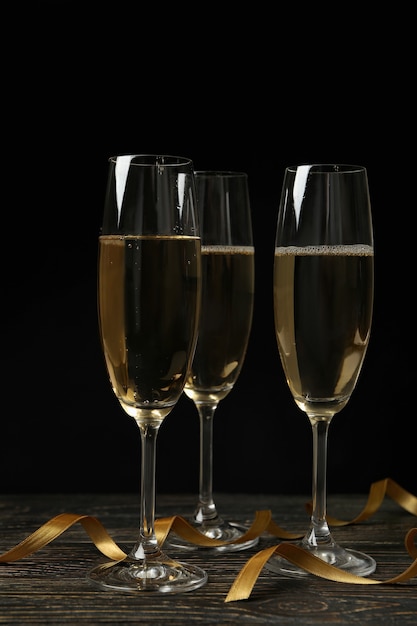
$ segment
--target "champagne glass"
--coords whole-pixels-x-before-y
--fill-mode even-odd
[[[248,529],[245,525],[233,520],[229,521],[219,516],[213,497],[213,420],[219,402],[231,392],[240,374],[244,361],[251,329],[254,300],[254,250],[247,174],[243,172],[223,171],[196,171],[195,175],[202,242],[202,303],[197,346],[190,373],[185,384],[185,394],[195,403],[200,423],[200,449],[199,494],[197,505],[190,523],[203,534],[214,539],[230,542],[226,545],[202,549],[220,551],[245,549],[257,544],[258,538],[234,544]],[[198,547],[172,534],[168,539],[170,545],[192,550]]]
[[[155,470],[157,433],[165,418],[173,409],[182,393],[196,345],[201,294],[201,243],[196,205],[193,164],[191,160],[181,157],[158,155],[122,155],[110,158],[109,175],[102,228],[99,241],[98,284],[99,326],[105,360],[113,391],[125,413],[137,422],[141,439],[141,494],[138,539],[124,561],[99,563],[88,575],[89,579],[101,587],[131,592],[181,592],[200,588],[207,580],[207,573],[194,565],[179,562],[167,556],[158,544],[155,533]]]
[[[366,169],[361,166],[329,164],[290,166],[285,171],[277,222],[274,264],[274,312],[276,337],[281,361],[288,385],[296,404],[307,416],[312,427],[313,443],[312,499],[313,507],[309,529],[299,545],[324,561],[350,573],[366,577],[377,567],[374,559],[363,553],[339,546],[333,538],[326,520],[326,472],[328,431],[332,418],[346,406],[358,380],[369,341],[373,304],[374,277],[373,236],[372,220]],[[267,562],[267,569],[281,574],[302,575],[307,573],[276,555]]]

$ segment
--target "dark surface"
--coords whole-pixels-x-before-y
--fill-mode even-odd
[[[416,422],[412,407],[416,372],[415,305],[414,163],[407,148],[415,134],[415,96],[409,93],[410,76],[414,75],[411,23],[400,14],[378,12],[378,27],[354,7],[332,7],[332,12],[290,5],[280,8],[279,20],[262,6],[227,14],[214,4],[191,19],[185,6],[142,3],[139,8],[122,2],[108,8],[64,1],[15,4],[7,21],[13,42],[5,53],[4,100],[2,247],[2,311],[1,340],[3,363],[0,487],[6,492],[135,491],[139,482],[140,446],[138,428],[122,411],[110,390],[98,340],[96,305],[96,255],[109,155],[128,152],[155,152],[191,156],[197,169],[234,169],[248,172],[256,255],[256,298],[252,333],[242,374],[231,394],[221,403],[214,421],[214,488],[226,492],[308,493],[311,481],[311,433],[307,418],[296,408],[285,383],[274,334],[272,303],[272,269],[275,221],[285,166],[295,163],[336,161],[364,164],[368,170],[375,231],[376,288],[372,338],[359,382],[348,406],[332,422],[329,439],[329,490],[336,492],[366,492],[369,483],[389,476],[416,492],[415,458]],[[198,479],[198,417],[190,401],[184,397],[163,425],[158,440],[158,486],[165,492],[197,492]]]
[[[76,524],[47,546],[31,555],[13,563],[0,565],[0,624],[89,624],[186,624],[260,624],[335,625],[414,626],[417,622],[417,587],[415,578],[405,583],[390,585],[353,585],[329,581],[313,576],[301,581],[281,578],[263,569],[248,600],[225,603],[225,598],[237,574],[252,554],[269,545],[276,545],[280,541],[264,533],[257,547],[247,551],[211,556],[201,553],[188,555],[182,559],[198,564],[208,572],[209,579],[205,586],[195,591],[177,595],[143,596],[97,589],[85,580],[86,572],[102,557],[80,524]],[[114,540],[123,547],[135,540],[138,517],[138,497],[131,494],[34,494],[30,495],[4,495],[0,497],[0,554],[11,548],[56,514],[67,512],[97,516]],[[377,570],[371,577],[377,580],[387,580],[403,572],[410,563],[403,541],[407,531],[415,525],[415,518],[387,497],[373,517],[360,525],[334,529],[334,536],[342,545],[366,551],[377,560]],[[219,512],[223,515],[241,521],[253,519],[256,510],[271,509],[275,521],[287,530],[299,533],[305,531],[308,521],[304,508],[305,498],[298,496],[259,496],[222,494],[217,497]],[[333,496],[329,503],[329,513],[347,520],[353,519],[362,509],[366,500],[363,495]],[[194,505],[194,496],[181,495],[161,496],[157,499],[158,516],[190,514]]]

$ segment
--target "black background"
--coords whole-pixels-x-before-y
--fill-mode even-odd
[[[367,166],[374,220],[376,276],[374,319],[370,345],[358,384],[348,406],[332,422],[329,435],[328,489],[334,492],[366,492],[372,482],[389,476],[416,493],[415,336],[415,116],[413,35],[404,16],[381,13],[365,17],[357,6],[309,10],[301,5],[226,9],[226,5],[116,3],[87,6],[73,2],[34,2],[28,6],[16,4],[16,14],[3,23],[10,31],[4,65],[2,248],[3,291],[0,492],[139,491],[140,441],[137,425],[122,412],[110,389],[99,344],[96,307],[96,266],[97,242],[106,182],[108,157],[120,153],[164,153],[192,157],[196,169],[228,169],[248,172],[256,253],[256,298],[252,333],[244,367],[235,388],[218,407],[214,428],[214,491],[280,493],[311,492],[311,429],[306,417],[295,406],[283,376],[274,335],[272,304],[272,266],[276,215],[285,166],[311,162],[355,163]],[[185,395],[162,425],[158,438],[157,491],[198,492],[199,426],[195,409]]]

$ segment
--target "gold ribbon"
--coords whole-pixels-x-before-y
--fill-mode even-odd
[[[300,547],[292,544],[281,544],[262,550],[249,559],[239,573],[231,587],[225,601],[227,602],[245,599],[249,597],[262,569],[269,559],[275,554],[280,556],[308,572],[329,580],[357,584],[390,584],[403,582],[412,578],[417,575],[417,548],[414,542],[417,535],[417,528],[411,528],[407,533],[404,541],[407,552],[415,560],[408,568],[398,576],[384,581],[367,578],[351,574],[324,562]],[[411,514],[417,516],[417,498],[391,479],[387,478],[371,484],[365,508],[351,521],[347,521],[327,516],[329,524],[335,526],[342,526],[358,523],[370,518],[379,508],[386,495],[390,496],[394,501]],[[312,506],[310,501],[306,506],[307,512],[312,513]],[[279,536],[271,527],[267,530],[275,535]]]
[[[264,565],[275,554],[279,555],[299,567],[313,574],[333,581],[360,584],[389,584],[403,582],[417,575],[417,548],[415,544],[417,528],[411,528],[405,536],[405,548],[414,561],[406,570],[396,577],[383,581],[357,576],[343,571],[322,561],[296,545],[283,543],[262,550],[249,559],[237,576],[225,600],[229,602],[248,598]],[[127,554],[119,548],[96,517],[69,513],[62,513],[51,519],[13,548],[0,555],[0,563],[7,563],[21,559],[44,547],[77,522],[81,524],[96,546],[102,553],[113,561],[120,561],[126,558]],[[329,524],[339,526],[351,524],[366,520],[377,511],[387,494],[410,514],[417,516],[417,498],[405,490],[392,480],[388,478],[372,484],[369,493],[367,502],[360,514],[349,522],[328,517]],[[168,535],[172,531],[187,540],[199,545],[208,547],[230,543],[208,538],[190,525],[185,519],[179,516],[156,519],[155,532],[161,546]],[[287,532],[275,523],[269,510],[256,511],[254,522],[248,530],[238,541],[245,542],[266,532],[283,539],[298,539],[301,535]],[[311,512],[311,503],[307,503],[307,510]]]
[[[113,560],[123,560],[127,556],[117,545],[108,534],[104,527],[98,519],[92,516],[67,513],[62,513],[49,520],[15,547],[0,555],[0,563],[5,563],[15,561],[27,556],[44,547],[59,536],[65,531],[79,521],[96,546],[104,555]]]
[[[275,529],[281,538],[297,538],[300,536],[288,533],[275,524],[272,520],[272,515],[270,510],[261,510],[256,512],[254,521],[250,527],[240,538],[227,541],[219,540],[208,537],[189,524],[185,519],[180,516],[176,516],[157,519],[155,523],[155,531],[159,545],[163,544],[170,531],[172,531],[184,539],[190,542],[203,547],[213,547],[226,545],[229,543],[244,543],[259,536],[265,531],[271,532],[269,529]]]
[[[21,559],[41,549],[51,542],[76,523],[79,521],[97,548],[110,559],[119,561],[125,559],[127,554],[119,548],[96,517],[86,515],[67,513],[62,513],[52,518],[12,549],[0,555],[0,563],[7,563]],[[282,538],[292,539],[302,536],[286,532],[271,520],[271,511],[265,510],[256,512],[254,521],[249,529],[237,540],[224,541],[208,538],[193,527],[181,516],[175,516],[157,519],[155,523],[155,532],[159,545],[163,544],[168,534],[172,531],[188,541],[204,547],[210,547],[237,542],[241,543],[253,539],[266,531]]]
[[[358,523],[364,521],[372,516],[380,507],[386,495],[390,496],[396,503],[413,515],[417,516],[417,498],[405,490],[397,483],[389,478],[387,478],[371,484],[367,502],[360,514],[350,521],[339,520],[330,516],[326,516],[328,523],[332,526],[343,526]],[[306,506],[307,512],[311,514],[312,510],[312,504],[310,501]]]
[[[263,567],[274,554],[280,556],[308,572],[320,577],[338,582],[369,585],[376,584],[391,584],[403,582],[412,578],[417,575],[417,550],[413,543],[414,539],[417,535],[417,528],[413,528],[406,534],[405,545],[410,555],[416,557],[411,565],[399,575],[387,580],[376,580],[355,575],[330,565],[303,549],[293,544],[281,544],[262,550],[249,559],[239,573],[232,585],[224,602],[248,599],[252,590]]]

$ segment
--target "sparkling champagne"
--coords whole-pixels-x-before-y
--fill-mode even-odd
[[[344,246],[277,247],[275,251],[274,281],[275,319],[276,335],[281,359],[289,387],[298,406],[310,415],[332,414],[341,410],[348,401],[358,378],[369,340],[372,313],[373,293],[373,250],[371,246],[353,245]]]
[[[254,294],[254,246],[208,246],[202,245],[202,301],[198,340],[191,371],[185,386],[185,393],[196,402],[218,402],[230,392],[240,373],[247,348],[252,321]]]
[[[111,383],[115,394],[127,413],[138,420],[160,420],[167,415],[182,393],[187,373],[187,364],[195,348],[198,325],[200,276],[201,268],[199,259],[200,239],[192,237],[130,236],[112,236],[100,236],[99,243],[98,295],[100,329],[104,354]]]

